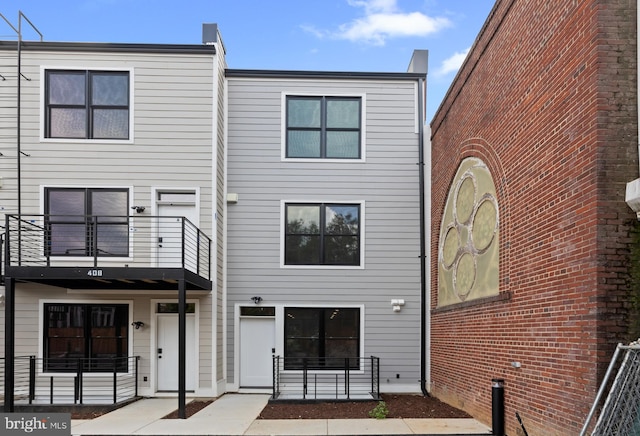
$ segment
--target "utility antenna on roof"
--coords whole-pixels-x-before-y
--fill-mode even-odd
[[[22,24],[24,19],[40,37],[40,41],[43,41],[43,35],[36,27],[26,16],[20,9],[18,12],[18,24],[17,29],[2,13],[0,16],[11,28],[17,35],[17,89],[16,93],[17,105],[16,122],[17,172],[17,211],[19,216],[21,213],[21,156],[28,154],[21,152],[21,77],[30,82],[31,79],[22,74],[21,67],[22,30]],[[3,80],[5,79],[3,75]]]

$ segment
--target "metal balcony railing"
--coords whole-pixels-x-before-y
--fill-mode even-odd
[[[379,358],[374,356],[366,357],[306,358],[287,358],[279,356],[273,356],[273,387],[272,400],[380,400],[380,375]]]
[[[211,277],[211,239],[185,217],[147,216],[98,216],[94,215],[80,216],[52,215],[7,215],[4,243],[4,267],[101,266],[159,268],[183,268],[207,279]]]
[[[15,357],[15,369],[14,400],[16,405],[48,405],[94,404],[98,405],[117,404],[138,397],[138,368],[139,356],[104,358],[72,358],[66,359],[56,358],[54,362],[33,356]],[[4,370],[5,358],[0,358],[0,402],[4,404]],[[62,372],[53,371],[56,368],[63,368]]]

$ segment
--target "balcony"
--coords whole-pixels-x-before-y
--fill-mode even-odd
[[[211,239],[185,217],[149,216],[96,216],[8,215],[6,219],[4,242],[4,275],[15,280],[44,284],[72,289],[176,290],[180,280],[184,280],[186,291],[208,291],[212,290],[211,275]]]

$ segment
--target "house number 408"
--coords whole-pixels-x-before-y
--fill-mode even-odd
[[[103,274],[103,270],[99,269],[92,269],[88,271],[87,275],[93,277],[101,277]]]

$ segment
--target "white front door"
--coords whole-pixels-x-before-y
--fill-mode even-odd
[[[270,387],[273,385],[272,358],[275,351],[275,319],[267,317],[257,317],[255,318],[240,318],[240,387]]]
[[[183,221],[182,217],[186,218],[195,226],[199,226],[199,218],[197,209],[195,192],[163,192],[158,192],[157,211],[159,217],[158,228],[158,267],[177,268],[182,266],[183,242],[185,246],[185,267],[195,271],[197,251],[195,247],[197,236],[192,229],[186,228],[183,240]]]
[[[178,391],[178,314],[157,314],[157,388],[158,391]],[[196,386],[196,367],[197,357],[195,343],[195,316],[192,314],[187,314],[186,325],[186,391],[194,391]]]

